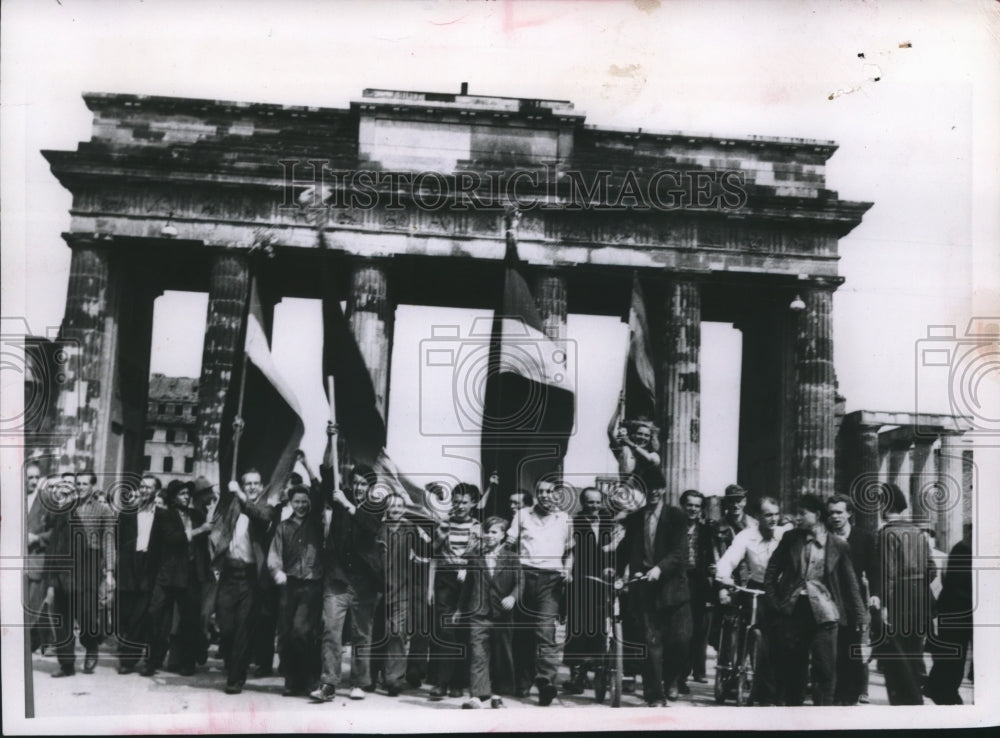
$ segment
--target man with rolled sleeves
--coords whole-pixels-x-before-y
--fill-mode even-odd
[[[251,638],[256,626],[260,582],[266,575],[266,547],[275,515],[274,508],[263,498],[264,490],[260,473],[253,468],[242,475],[242,486],[234,480],[230,481],[226,494],[221,498],[216,512],[210,539],[214,552],[213,566],[220,572],[216,606],[217,619],[220,630],[220,647],[224,654],[227,675],[226,694],[240,694],[245,682],[250,661]]]
[[[520,619],[529,629],[520,628],[515,631],[515,640],[522,640],[521,653],[526,654],[525,641],[533,642],[533,663],[524,658],[517,659],[516,694],[524,694],[533,679],[538,689],[540,706],[549,706],[557,694],[555,681],[560,664],[555,623],[558,614],[561,591],[570,575],[573,558],[572,552],[573,544],[571,519],[565,511],[558,509],[557,487],[553,480],[543,478],[536,483],[534,507],[521,509],[515,517],[508,532],[508,539],[519,557],[524,581],[523,598],[519,609]]]

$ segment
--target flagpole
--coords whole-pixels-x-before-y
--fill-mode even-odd
[[[248,309],[244,318],[242,368],[240,379],[237,408],[233,423],[233,451],[230,480],[237,479],[238,460],[239,446],[244,425],[242,414],[244,401],[248,358],[248,353],[246,349],[246,339],[247,323],[250,319],[249,303],[254,293],[255,283],[255,276],[251,275],[248,303]]]
[[[330,460],[333,489],[336,490],[337,477],[339,472],[339,460],[336,435],[330,439],[331,453],[331,460]],[[330,421],[336,428],[337,417],[336,412],[335,391],[334,378],[332,374],[327,377],[327,383],[330,411]]]

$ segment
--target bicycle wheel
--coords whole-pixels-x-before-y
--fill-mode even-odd
[[[762,646],[760,634],[756,629],[750,629],[747,634],[745,651],[737,674],[737,706],[747,706],[753,703],[753,690],[757,666],[760,660],[760,650]]]
[[[622,627],[620,622],[616,622],[614,626],[614,635],[615,657],[613,669],[609,680],[610,694],[610,705],[614,708],[620,707],[623,688],[623,673],[624,665],[622,631]]]
[[[594,695],[596,703],[603,703],[607,692],[608,674],[609,668],[605,663],[597,667],[595,671],[594,690]]]
[[[716,660],[714,684],[714,697],[717,704],[725,703],[730,666],[733,657],[731,649],[732,642],[731,633],[733,623],[731,616],[725,615],[722,620],[720,627],[719,644]]]

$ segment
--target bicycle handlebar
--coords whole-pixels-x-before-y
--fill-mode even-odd
[[[762,590],[743,587],[739,585],[720,582],[725,588],[746,593],[756,597],[757,596],[762,596],[766,593]]]

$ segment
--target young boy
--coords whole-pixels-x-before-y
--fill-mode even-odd
[[[279,523],[270,547],[267,564],[275,583],[281,588],[278,621],[281,669],[285,680],[283,696],[307,695],[317,685],[320,675],[320,659],[317,647],[322,609],[323,581],[322,553],[323,547],[323,502],[317,486],[312,494],[307,486],[295,485],[289,490],[289,505],[293,514]]]
[[[439,523],[435,541],[428,601],[433,605],[433,631],[436,635],[432,643],[432,655],[437,661],[437,685],[430,693],[431,700],[446,697],[461,697],[464,684],[466,663],[463,633],[454,627],[453,616],[457,609],[468,562],[467,557],[477,550],[482,526],[473,518],[473,511],[479,498],[479,489],[472,484],[458,483],[452,491],[452,507],[449,519]]]
[[[462,705],[466,709],[484,708],[488,700],[492,708],[504,707],[502,700],[496,693],[509,693],[513,686],[513,662],[512,639],[513,611],[521,596],[520,564],[518,558],[502,545],[509,525],[502,517],[489,517],[484,524],[483,542],[479,552],[470,558],[458,610],[453,617],[454,622],[467,621],[471,656],[470,671],[470,692],[473,697]]]

